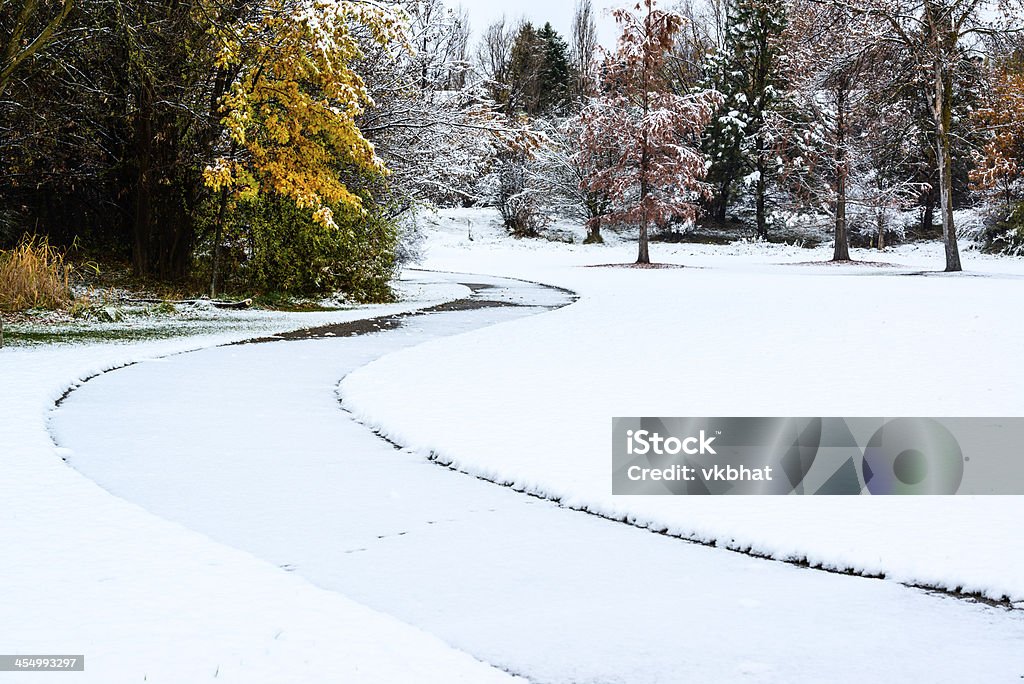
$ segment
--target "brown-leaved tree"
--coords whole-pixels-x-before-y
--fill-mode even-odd
[[[583,182],[589,190],[606,194],[612,200],[612,210],[598,221],[639,226],[639,248],[637,264],[650,264],[648,241],[650,225],[663,226],[674,220],[695,220],[700,199],[710,194],[710,188],[702,181],[706,172],[706,158],[697,148],[698,137],[711,117],[719,95],[709,90],[682,95],[671,92],[666,65],[684,20],[680,14],[656,8],[655,0],[645,0],[633,10],[619,9],[612,12],[621,30],[616,50],[604,56],[604,94],[592,101],[582,116],[581,153],[586,164],[595,171]]]

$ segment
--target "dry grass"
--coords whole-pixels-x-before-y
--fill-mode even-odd
[[[58,309],[67,306],[72,300],[70,284],[75,269],[66,260],[64,255],[50,244],[45,238],[27,237],[15,249],[0,252],[0,311],[14,312],[32,308]]]

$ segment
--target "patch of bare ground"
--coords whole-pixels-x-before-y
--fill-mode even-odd
[[[646,264],[630,263],[619,263],[615,264],[608,264],[588,265],[583,267],[588,268],[617,268],[647,270],[670,269],[681,269],[687,267],[677,264],[655,263]]]
[[[855,260],[836,261],[834,260],[825,260],[821,261],[792,262],[779,265],[804,266],[829,266],[838,268],[860,266],[886,268],[900,268],[899,265],[886,262]]]

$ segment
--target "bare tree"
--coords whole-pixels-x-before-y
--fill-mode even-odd
[[[1024,0],[833,0],[833,4],[878,17],[886,23],[888,30],[876,38],[881,41],[897,43],[909,53],[920,71],[929,76],[939,182],[939,193],[945,248],[946,272],[962,271],[953,214],[953,180],[952,133],[954,105],[960,96],[955,87],[954,71],[966,53],[976,48],[982,37],[1021,29],[1024,18]]]
[[[848,8],[805,0],[793,0],[790,20],[784,33],[793,95],[800,107],[800,116],[794,117],[792,158],[801,160],[789,177],[801,180],[796,195],[832,207],[834,219],[834,261],[849,261],[850,203],[879,209],[904,205],[916,195],[917,186],[909,181],[889,187],[873,163],[878,157],[874,150],[882,145],[892,118],[879,111],[878,102],[883,92],[893,92],[898,72],[887,68],[885,62],[890,59],[889,46],[873,39],[885,28],[878,17],[853,12]]]
[[[576,75],[576,96],[581,97],[593,96],[596,89],[595,58],[599,47],[596,20],[591,0],[579,0],[575,7],[570,42],[570,54],[574,71]]]
[[[535,154],[534,174],[537,178],[537,185],[541,188],[544,206],[557,214],[585,222],[588,228],[588,235],[585,240],[585,244],[599,244],[604,242],[601,233],[602,222],[611,210],[611,199],[606,191],[589,188],[588,179],[599,170],[593,165],[601,160],[610,165],[613,161],[609,153],[584,154],[581,148],[583,115],[577,115],[559,122],[553,122],[543,127],[542,131],[547,138]]]
[[[466,72],[469,68],[468,57],[468,42],[470,34],[468,14],[462,9],[457,10],[446,7],[441,0],[407,0],[404,4],[410,17],[409,38],[415,51],[413,59],[418,76],[420,90],[424,92],[435,90],[447,90],[464,87],[466,81]]]
[[[486,28],[476,50],[476,59],[477,67],[486,84],[495,103],[508,100],[507,85],[513,49],[520,26],[509,24],[504,17]]]

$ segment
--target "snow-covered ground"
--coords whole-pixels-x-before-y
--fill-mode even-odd
[[[932,682],[1017,679],[1024,628],[1024,614],[909,590],[894,583],[815,572],[692,544],[584,514],[439,467],[412,453],[398,451],[339,410],[336,379],[376,357],[489,325],[501,330],[545,310],[535,307],[458,308],[404,318],[400,325],[374,334],[216,348],[134,366],[97,377],[70,394],[52,416],[51,429],[70,464],[109,491],[157,514],[420,628],[489,663],[539,683],[658,682],[714,682],[873,681],[918,678]],[[478,299],[550,306],[566,302],[565,294],[519,283],[498,283],[502,289],[481,287],[489,278],[470,276]],[[958,647],[920,657],[938,643],[956,643]],[[850,669],[851,654],[872,654]]]
[[[1018,308],[1024,282],[1022,262],[968,254],[965,275],[915,275],[942,263],[937,245],[858,254],[894,267],[815,265],[828,251],[748,244],[719,247],[653,245],[654,257],[692,268],[654,271],[583,267],[633,260],[630,242],[594,247],[504,240],[486,212],[454,212],[440,217],[428,244],[425,268],[512,276],[573,289],[581,301],[557,311],[494,309],[409,319],[398,329],[368,337],[205,349],[231,340],[408,309],[413,303],[356,312],[268,317],[248,331],[126,345],[73,345],[0,351],[0,549],[0,584],[6,591],[0,622],[0,653],[85,653],[85,682],[496,681],[509,676],[490,664],[543,681],[841,681],[893,679],[1015,681],[1024,671],[1023,613],[907,589],[894,582],[818,573],[647,533],[641,526],[774,556],[1024,601],[1024,554],[1017,529],[1024,507],[1019,497],[873,498],[611,497],[610,417],[621,415],[1016,415],[1022,410],[1024,373],[1014,361],[1024,339]],[[614,524],[427,464],[429,453],[462,469],[637,526]],[[70,394],[50,424],[66,451],[55,450],[44,422],[53,404],[74,381],[134,361],[147,361],[97,378]],[[358,416],[412,449],[394,452],[338,411],[338,395]],[[470,292],[450,278],[440,289],[424,286],[419,299],[450,299]],[[67,467],[61,454],[101,486]],[[529,300],[512,287],[503,298]]]
[[[7,654],[85,654],[85,672],[72,674],[0,674],[0,681],[74,681],[116,684],[131,682],[303,682],[508,681],[509,676],[443,644],[440,640],[245,553],[225,546],[113,496],[61,461],[44,424],[53,404],[72,382],[120,365],[285,330],[403,311],[465,295],[467,289],[447,283],[411,285],[411,299],[400,304],[333,313],[252,315],[250,328],[221,334],[134,344],[70,345],[0,350],[0,627],[0,652]],[[208,376],[193,383],[176,403],[208,392],[217,379]],[[157,425],[167,420],[160,410],[139,418]],[[105,437],[113,441],[126,426],[114,421]],[[221,426],[225,430],[245,430],[243,423]],[[176,431],[189,432],[188,424],[170,426]],[[140,442],[131,447],[142,452],[149,446]]]
[[[891,266],[836,266],[818,263],[831,257],[830,250],[741,243],[727,247],[652,244],[654,260],[682,264],[689,268],[647,271],[583,266],[629,262],[636,257],[632,242],[590,246],[506,240],[488,212],[444,212],[434,220],[424,267],[514,276],[571,288],[582,300],[568,308],[426,344],[385,357],[348,376],[340,388],[347,407],[394,440],[474,474],[562,501],[566,505],[672,534],[785,559],[805,559],[813,565],[884,576],[893,580],[1024,601],[1023,497],[612,497],[609,435],[612,416],[1018,416],[1024,414],[1024,313],[1024,261],[966,253],[964,275],[935,274],[943,262],[940,244],[917,245],[881,252],[855,250],[855,259],[890,262]]]

